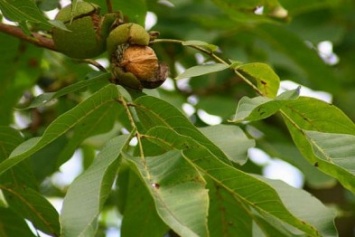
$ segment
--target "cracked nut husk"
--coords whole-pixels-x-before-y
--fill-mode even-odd
[[[117,60],[113,60],[114,62],[114,75],[118,84],[122,84],[129,87],[136,89],[140,89],[145,88],[151,89],[159,87],[166,79],[169,71],[167,66],[165,64],[159,63],[158,59],[153,49],[147,46],[131,45],[132,46],[127,46],[122,48],[122,53],[119,49],[115,56]],[[127,83],[129,77],[133,83]],[[134,76],[136,80],[132,80],[132,75]]]

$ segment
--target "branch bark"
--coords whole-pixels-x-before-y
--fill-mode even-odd
[[[15,37],[33,44],[43,48],[49,49],[54,51],[58,51],[55,47],[54,42],[52,39],[38,33],[32,33],[32,35],[28,35],[23,32],[19,27],[14,26],[1,23],[0,24],[0,32],[2,32],[11,35]]]

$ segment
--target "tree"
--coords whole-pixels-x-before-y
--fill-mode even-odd
[[[51,236],[104,236],[112,226],[120,228],[121,236],[352,236],[355,226],[355,149],[353,53],[355,49],[354,24],[355,3],[346,0],[308,1],[227,1],[223,0],[167,1],[91,1],[101,8],[101,15],[114,14],[107,27],[100,24],[102,47],[112,32],[126,22],[144,26],[147,13],[157,15],[157,22],[150,33],[135,31],[132,25],[126,25],[127,35],[121,31],[109,52],[79,59],[88,39],[86,35],[93,28],[70,28],[75,22],[89,16],[90,25],[97,8],[76,15],[75,7],[71,8],[68,20],[48,18],[44,13],[57,8],[60,4],[55,0],[0,1],[1,14],[7,21],[0,24],[0,76],[2,83],[0,93],[2,100],[0,108],[0,188],[2,193],[0,213],[0,236],[39,236],[39,231]],[[252,161],[246,153],[253,147],[295,166],[304,174],[304,188],[295,188],[283,182],[267,178],[262,175],[263,166]],[[68,186],[61,187],[52,179],[61,166],[80,150],[83,172]],[[58,30],[62,32],[78,32],[85,35],[79,43],[68,43],[67,55],[80,50],[73,58],[56,51],[64,52],[52,38]],[[124,59],[127,46],[145,48],[145,38],[161,62],[148,56]],[[152,69],[142,66],[146,61],[153,62],[154,72],[146,79],[160,81],[146,82],[135,71],[128,75],[127,63],[135,64],[144,73]],[[329,93],[333,104],[301,94],[305,87]],[[279,85],[289,79],[301,85],[282,92]],[[204,114],[216,115],[220,120],[217,125],[211,125]],[[53,197],[64,199],[61,211],[54,209]],[[166,64],[170,69],[170,77],[159,87],[166,76]],[[112,212],[119,212],[122,217],[112,216]],[[35,228],[36,234],[29,228],[28,222]],[[327,45],[329,50],[323,51],[321,45]],[[119,9],[123,14],[113,13]]]

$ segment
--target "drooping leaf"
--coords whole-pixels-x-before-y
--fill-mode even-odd
[[[183,155],[188,162],[211,179],[221,188],[232,195],[237,203],[247,210],[248,216],[245,217],[245,220],[255,220],[252,210],[254,210],[265,218],[271,218],[283,229],[284,222],[291,226],[299,232],[303,232],[311,236],[320,236],[316,227],[309,223],[296,217],[286,208],[276,192],[272,187],[248,174],[241,171],[229,165],[222,162],[205,148],[192,139],[178,134],[170,129],[163,127],[155,127],[146,134],[144,137],[164,147],[174,148],[182,151]],[[249,222],[249,228],[252,228]]]
[[[256,81],[257,88],[262,92],[263,96],[271,98],[275,98],[277,94],[279,88],[280,82],[280,80],[277,74],[271,69],[269,65],[262,63],[249,63],[247,64],[243,64],[235,68],[235,70],[250,77]]]
[[[116,87],[111,84],[106,86],[97,92],[89,98],[75,107],[69,111],[65,113],[60,116],[48,126],[42,137],[38,137],[30,139],[23,143],[19,146],[11,153],[10,157],[1,163],[0,164],[0,174],[4,173],[5,171],[14,166],[18,163],[27,158],[65,133],[74,127],[78,124],[84,119],[92,113],[95,113],[100,107],[105,105],[109,103],[114,103],[114,98],[116,98],[118,94]]]
[[[153,127],[141,137],[157,144],[168,151],[174,149],[182,150],[185,158],[199,170],[206,175],[227,192],[231,194],[237,203],[248,209],[247,213],[249,220],[256,221],[259,217],[267,220],[272,219],[275,227],[280,231],[303,233],[313,236],[320,236],[316,226],[297,218],[291,213],[286,208],[273,188],[267,184],[243,172],[238,170],[226,163],[222,163],[214,149],[208,150],[204,143],[197,140],[189,133],[182,133],[180,129],[183,122],[178,119],[177,112],[167,104],[160,103],[158,99],[152,98],[143,103],[143,99],[149,99],[146,97],[141,97],[135,101],[135,107],[140,121],[146,126]],[[291,230],[284,228],[285,223],[290,226]],[[251,231],[253,225],[249,224],[248,230]],[[178,122],[171,122],[173,117]],[[252,212],[254,211],[258,213],[258,217]],[[248,218],[240,217],[247,221]]]
[[[297,99],[299,94],[299,87],[298,89],[287,91],[281,94],[274,99],[270,99],[265,97],[258,97],[252,98],[244,97],[239,101],[237,109],[236,114],[232,122],[253,121],[264,119],[272,115],[278,111],[291,100]]]
[[[20,216],[25,219],[31,221],[34,226],[45,233],[53,235],[59,235],[59,216],[57,212],[54,208],[48,201],[45,197],[38,192],[30,188],[26,188],[3,185],[0,185],[0,188],[2,191],[10,208],[16,212]]]
[[[316,166],[323,171],[337,178],[342,184],[355,193],[355,161],[354,163],[355,155],[355,135],[343,134],[329,133],[325,133],[314,131],[304,131],[307,140],[313,149],[313,154],[318,158],[316,162]]]
[[[283,223],[284,222],[311,236],[320,236],[318,230],[310,223],[304,221],[304,220],[296,218],[285,206],[274,189],[264,182],[259,181],[250,175],[222,163],[208,153],[205,149],[198,148],[196,149],[190,149],[183,151],[184,157],[196,165],[199,170],[212,179],[219,185],[235,196],[236,199],[244,206],[249,209],[249,215],[253,216],[251,210],[254,210],[265,218],[273,218],[275,221]]]
[[[254,176],[272,186],[276,191],[284,204],[289,211],[294,215],[300,219],[305,221],[313,226],[317,228],[321,236],[338,236],[334,221],[336,217],[336,212],[323,204],[317,199],[305,191],[301,189],[294,188],[282,182],[282,181],[266,179],[266,178],[259,176]],[[297,199],[297,202],[293,201]],[[306,206],[308,208],[303,208]]]
[[[215,125],[217,126],[212,126],[201,128],[200,131],[219,147],[226,155],[231,161],[238,163],[242,165],[247,161],[247,153],[248,149],[255,146],[255,141],[247,137],[243,131],[243,130],[236,126],[226,125]]]
[[[180,152],[172,151],[159,156],[153,157],[145,157],[144,159],[132,157],[125,157],[135,165],[154,199],[157,211],[162,220],[180,236],[208,236],[207,218],[208,212],[208,194],[205,188],[205,181],[195,169],[181,157]]]
[[[175,78],[175,80],[179,80],[180,79],[194,77],[203,75],[216,72],[222,71],[228,68],[229,68],[229,66],[225,64],[217,63],[216,64],[212,64],[200,65],[192,67],[187,69],[182,73]]]
[[[318,139],[314,140],[310,137],[306,131],[310,131],[319,132],[320,136],[329,139],[333,139],[332,135],[328,135],[328,133],[333,133],[336,138],[339,137],[346,140],[345,141],[355,135],[355,124],[340,110],[334,106],[313,98],[301,97],[298,99],[291,102],[282,108],[281,111],[287,126],[296,145],[302,154],[309,162],[320,170],[335,178],[345,186],[345,187],[354,192],[355,188],[354,183],[354,175],[350,171],[354,168],[351,162],[351,158],[352,151],[347,150],[349,157],[342,158],[343,160],[341,164],[337,164],[331,159],[338,157],[341,153],[332,154],[333,157],[328,157],[325,161],[324,154],[319,157]],[[330,149],[331,144],[323,143],[321,149]]]
[[[94,236],[98,226],[97,219],[100,212],[113,184],[114,178],[117,173],[119,161],[118,159],[125,145],[127,145],[129,135],[123,135],[114,138],[110,141],[105,146],[95,159],[92,165],[71,184],[64,200],[62,212],[60,219],[61,225],[61,234],[64,236]],[[86,201],[82,201],[84,197]]]

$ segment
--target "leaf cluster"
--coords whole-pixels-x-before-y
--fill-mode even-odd
[[[152,30],[159,30],[162,37],[151,44],[159,57],[169,65],[171,72],[168,82],[159,89],[140,92],[109,83],[110,73],[96,71],[86,64],[80,64],[60,54],[29,44],[0,32],[0,51],[0,77],[3,83],[0,93],[3,102],[0,108],[0,189],[2,194],[0,212],[0,236],[35,236],[26,221],[31,222],[35,229],[51,236],[101,236],[112,227],[119,229],[122,236],[344,236],[353,226],[345,228],[339,220],[354,218],[355,166],[355,131],[353,106],[352,55],[349,49],[355,49],[355,41],[348,29],[354,27],[351,17],[355,10],[354,3],[338,0],[293,2],[280,0],[256,1],[208,0],[158,2],[141,0],[132,2],[120,0],[107,5],[105,1],[92,1],[101,6],[104,13],[112,8],[121,10],[130,21],[143,24],[148,11],[156,14],[158,21]],[[26,32],[49,32],[54,23],[44,16],[44,12],[57,8],[57,1],[0,1],[2,17],[17,23]],[[254,147],[273,157],[287,162],[298,168],[304,176],[304,189],[295,188],[281,181],[269,179],[263,176],[263,167],[252,161],[250,152]],[[77,151],[81,152],[81,173],[74,181],[62,186],[54,178]],[[332,94],[334,105],[302,94],[303,86],[281,92],[281,88],[285,79]],[[335,51],[327,56],[338,56],[341,61],[333,63],[321,54],[318,46],[326,41],[332,41]],[[340,212],[336,212],[327,206],[330,193],[335,186],[343,199],[335,204]],[[213,126],[206,118],[205,113],[218,117],[221,122]],[[53,205],[54,196],[63,202],[60,212]],[[320,188],[326,195],[315,195]]]

